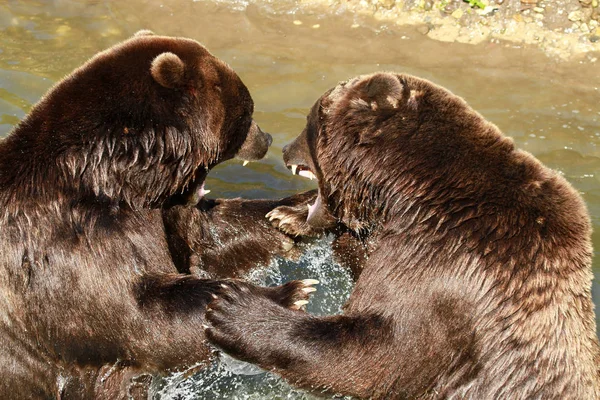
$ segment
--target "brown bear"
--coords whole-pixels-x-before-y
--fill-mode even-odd
[[[252,121],[253,102],[246,87],[232,69],[194,40],[156,36],[145,32],[99,54],[54,86],[0,145],[0,247],[0,397],[8,399],[95,398],[115,399],[145,396],[149,373],[158,373],[190,367],[206,360],[210,352],[202,332],[205,306],[223,282],[180,273],[173,261],[165,231],[163,209],[198,202],[203,197],[205,176],[214,165],[235,156],[247,160],[263,158],[272,139]],[[263,291],[280,305],[298,308],[307,297],[310,280]],[[261,210],[260,224],[270,226]],[[226,231],[226,226],[216,226],[216,231]]]
[[[226,352],[276,372],[294,384],[306,388],[367,398],[396,399],[600,399],[600,351],[596,335],[591,291],[591,263],[590,220],[581,197],[561,175],[545,167],[530,154],[515,148],[514,143],[460,98],[426,80],[402,74],[378,73],[343,82],[320,97],[310,112],[304,132],[283,151],[286,162],[315,175],[320,191],[316,203],[303,213],[308,224],[322,228],[341,221],[367,249],[363,269],[342,315],[317,317],[278,306],[253,289],[242,291],[232,285],[209,305],[207,337]],[[271,214],[274,221],[286,219],[287,231],[306,229],[299,217],[284,209]]]

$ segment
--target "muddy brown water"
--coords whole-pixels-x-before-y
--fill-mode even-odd
[[[293,1],[262,2],[170,0],[86,1],[62,0],[46,1],[9,1],[0,4],[0,136],[6,135],[51,85],[96,53],[130,36],[139,29],[150,29],[161,34],[191,37],[201,42],[236,70],[248,86],[255,101],[255,118],[263,129],[273,134],[274,143],[266,159],[244,167],[237,161],[229,161],[212,171],[206,183],[213,196],[278,197],[314,187],[315,183],[291,175],[282,163],[281,148],[302,130],[308,109],[323,92],[338,82],[362,73],[385,70],[411,73],[434,81],[466,99],[471,105],[515,140],[520,147],[532,153],[547,165],[561,172],[583,194],[593,219],[595,248],[600,249],[600,78],[596,65],[578,61],[561,62],[550,59],[534,48],[523,48],[501,43],[488,43],[476,46],[435,42],[422,35],[413,27],[397,28],[336,10],[300,7]],[[221,363],[192,377],[178,376],[157,382],[153,398],[238,398],[242,399],[281,398],[299,399],[312,397],[292,390],[274,376],[256,373],[242,366],[226,367]],[[297,263],[277,262],[260,278],[270,283],[297,277],[316,276],[326,282],[313,312],[336,312],[350,290],[349,278],[340,267],[332,264],[325,240],[309,249],[306,256]],[[600,259],[595,251],[594,273],[600,277]],[[600,287],[594,282],[595,301],[600,303]]]

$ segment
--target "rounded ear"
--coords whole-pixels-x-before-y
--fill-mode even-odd
[[[144,29],[136,32],[133,36],[133,37],[148,36],[154,36],[155,34],[153,31]]]
[[[157,82],[164,87],[169,88],[175,88],[181,86],[183,80],[185,69],[185,65],[179,57],[173,53],[169,52],[166,52],[159,55],[152,61],[151,68],[151,74],[156,81]]]
[[[400,81],[397,76],[389,73],[377,73],[367,78],[361,88],[361,98],[370,104],[371,108],[375,110],[379,108],[384,109],[397,108],[399,103],[403,96],[404,90],[404,86]]]

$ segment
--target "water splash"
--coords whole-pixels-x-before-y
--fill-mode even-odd
[[[221,399],[242,400],[268,399],[312,400],[323,399],[291,387],[276,375],[261,370],[256,366],[236,360],[228,356],[219,356],[210,366],[191,376],[185,373],[174,374],[166,378],[156,379],[151,390],[153,400]],[[353,282],[349,271],[333,261],[331,246],[332,238],[328,237],[312,243],[304,244],[305,250],[299,259],[294,261],[279,259],[274,260],[268,267],[255,270],[249,274],[248,279],[258,284],[269,286],[279,285],[290,280],[311,278],[319,280],[318,291],[314,293],[307,307],[309,313],[319,315],[328,315],[340,313],[342,307],[348,298],[353,286]]]

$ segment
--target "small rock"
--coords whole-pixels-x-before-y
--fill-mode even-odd
[[[443,10],[445,14],[451,14],[457,9],[458,5],[458,3],[456,2],[451,2],[446,5]]]
[[[534,17],[536,20],[542,20],[544,19],[544,15],[542,14],[535,14]]]
[[[384,8],[385,8],[389,10],[391,9],[395,6],[396,2],[395,0],[379,0],[379,4]]]
[[[498,9],[498,7],[488,6],[487,6],[483,9],[477,10],[476,12],[480,15],[490,15],[495,13]]]
[[[428,34],[430,30],[429,26],[425,25],[421,25],[423,26],[419,26],[417,29],[418,32],[424,35],[426,35]]]
[[[520,0],[521,3],[524,4],[530,5],[535,4],[539,3],[538,2],[538,0]]]
[[[299,20],[295,20],[294,19],[293,24],[299,26],[300,24],[301,26],[303,22]]]
[[[592,0],[579,0],[579,1],[582,5],[583,6],[587,7],[591,5],[592,4]]]
[[[585,33],[589,33],[590,31],[590,30],[587,24],[586,23],[582,23],[579,28],[581,31],[581,32]]]
[[[591,19],[593,20],[590,20],[588,24],[591,30],[596,29],[599,25],[598,21]]]
[[[592,7],[597,8],[599,4],[598,0],[592,0]]]
[[[575,10],[577,11],[570,12],[568,15],[568,19],[573,22],[579,21],[582,20],[583,16],[583,13],[579,10]]]
[[[459,19],[463,16],[464,12],[462,9],[458,8],[451,14],[455,19]]]
[[[516,22],[523,22],[523,17],[519,14],[515,14],[514,13],[513,18]]]
[[[433,0],[425,0],[424,4],[423,5],[423,9],[426,11],[430,11],[433,7],[434,3]]]
[[[592,35],[589,37],[589,41],[593,43],[598,43],[596,42],[600,41],[600,36],[596,35]]]
[[[542,13],[546,10],[544,8],[540,7],[535,7],[533,8],[534,12],[538,13]]]

